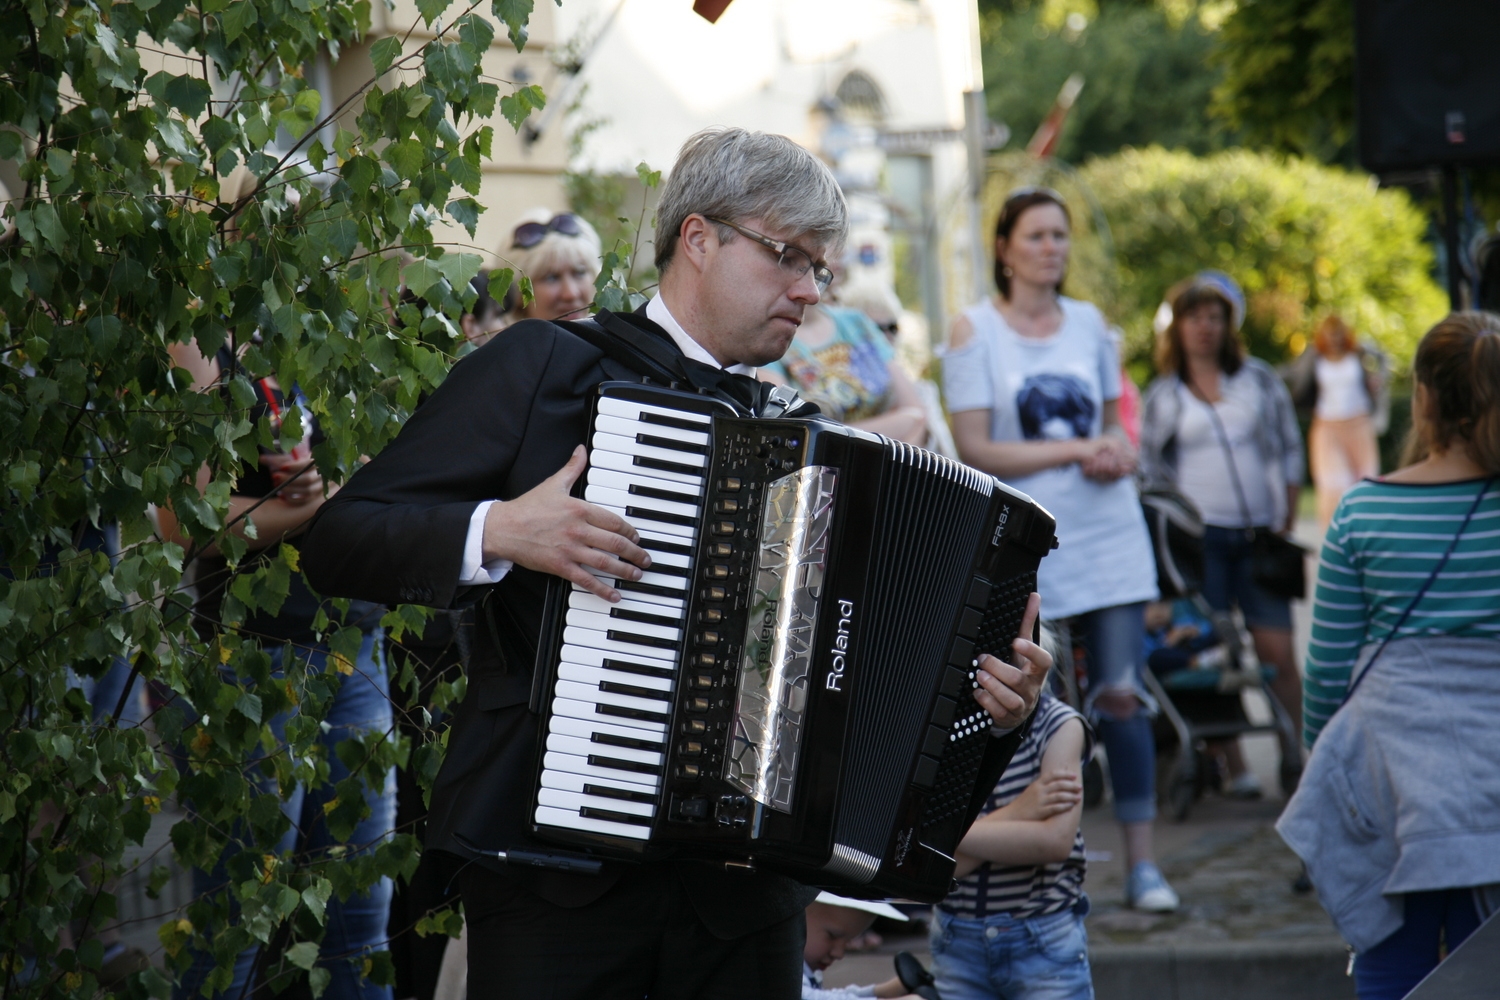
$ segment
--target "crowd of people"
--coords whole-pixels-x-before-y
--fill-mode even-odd
[[[699,133],[685,145],[657,206],[657,292],[640,312],[616,319],[698,368],[790,386],[834,420],[955,455],[1030,495],[1056,516],[1059,548],[1042,561],[1037,587],[1049,634],[1077,645],[1084,665],[1074,685],[1044,685],[1054,654],[1021,638],[1012,663],[985,658],[977,698],[1013,757],[957,850],[954,891],[932,911],[930,976],[827,989],[821,974],[888,905],[832,897],[768,873],[738,874],[690,862],[608,867],[601,877],[504,866],[494,849],[537,848],[523,816],[536,743],[530,676],[547,577],[560,576],[611,602],[653,563],[626,520],[568,496],[586,461],[580,442],[588,388],[621,374],[607,356],[554,322],[588,318],[600,265],[600,237],[578,213],[542,207],[519,218],[499,254],[531,287],[493,300],[481,275],[450,377],[416,412],[398,438],[342,487],[322,481],[307,452],[322,432],[297,388],[259,378],[251,418],[299,425],[295,446],[267,448],[240,470],[230,512],[255,511],[234,529],[251,552],[286,543],[301,548],[303,568],[279,613],[246,619],[279,670],[286,655],[320,666],[331,653],[319,634],[333,596],[351,599],[340,616],[365,637],[322,728],[334,782],[346,775],[335,747],[355,734],[391,730],[390,664],[415,662],[426,685],[460,670],[469,677],[428,811],[409,773],[366,790],[368,814],[343,847],[370,852],[395,828],[425,830],[429,853],[413,882],[330,902],[324,953],[334,1000],[456,995],[439,981],[443,946],[405,933],[424,912],[463,898],[470,995],[788,997],[1091,997],[1082,815],[1085,766],[1101,745],[1126,857],[1125,906],[1160,913],[1181,905],[1155,856],[1158,700],[1145,680],[1149,652],[1176,643],[1170,606],[1160,618],[1156,556],[1138,496],[1142,485],[1176,490],[1203,518],[1201,599],[1247,627],[1273,697],[1304,732],[1308,766],[1279,826],[1355,955],[1361,1000],[1400,996],[1500,904],[1500,767],[1477,733],[1500,703],[1492,672],[1500,631],[1500,564],[1493,557],[1500,492],[1500,319],[1455,313],[1426,334],[1414,360],[1413,439],[1400,469],[1376,479],[1390,396],[1386,358],[1337,315],[1323,318],[1306,353],[1280,373],[1244,349],[1245,299],[1231,277],[1206,270],[1169,289],[1151,382],[1135,404],[1117,333],[1095,305],[1066,296],[1072,220],[1066,199],[1046,187],[1016,189],[1003,203],[994,233],[994,290],[955,319],[941,351],[941,393],[896,357],[901,305],[890,288],[845,287],[839,259],[849,220],[828,168],[785,138],[732,129]],[[1322,542],[1304,679],[1291,629],[1295,589],[1266,568],[1300,511],[1306,454],[1311,460]],[[281,851],[326,851],[329,786],[282,795],[291,826]],[[191,341],[173,350],[202,392],[221,392],[240,360],[226,348],[206,357]],[[242,569],[209,551],[197,566],[198,615],[212,630],[222,595]],[[406,602],[443,609],[423,636],[392,644],[378,627],[383,606]],[[1233,739],[1215,743],[1226,795],[1257,797],[1261,786]],[[363,978],[359,958],[387,946],[397,954],[398,992]],[[259,951],[246,948],[223,995],[236,996],[257,977]],[[215,960],[203,953],[177,990],[197,997]],[[223,868],[193,874],[196,893],[223,889]],[[1209,640],[1175,663],[1195,669]],[[161,511],[162,533],[177,535],[171,510]]]

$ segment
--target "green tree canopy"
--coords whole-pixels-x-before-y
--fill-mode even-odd
[[[281,944],[266,974],[280,984],[306,973],[316,994],[329,977],[316,963],[326,902],[415,867],[416,842],[399,835],[362,858],[276,856],[268,848],[287,827],[276,790],[327,781],[329,762],[318,746],[319,717],[359,644],[358,630],[321,623],[334,654],[326,673],[289,665],[273,678],[266,653],[237,627],[253,609],[277,610],[297,569],[292,549],[254,551],[228,532],[228,499],[240,466],[273,442],[269,423],[250,419],[253,377],[300,387],[327,436],[312,452],[323,475],[336,482],[393,436],[422,393],[441,381],[480,257],[433,235],[445,217],[474,230],[481,162],[489,153],[496,107],[517,128],[543,94],[482,76],[481,61],[499,27],[520,50],[533,0],[417,1],[428,36],[369,40],[368,0],[20,0],[0,6],[0,153],[13,183],[0,237],[0,445],[4,474],[0,527],[0,935],[0,995],[93,997],[102,954],[97,939],[68,944],[67,929],[113,916],[109,885],[128,842],[140,843],[164,795],[190,799],[195,811],[171,831],[180,861],[209,868],[226,848],[237,919],[222,898],[201,898],[161,927],[169,973],[211,934],[219,967],[209,985],[227,983],[232,955],[253,942]],[[345,836],[365,808],[361,787],[412,755],[430,778],[442,749],[437,732],[413,748],[383,732],[341,744],[352,772],[326,815],[334,836]],[[99,675],[119,655],[165,696],[153,733],[95,723],[74,679]],[[183,576],[210,543],[244,567],[202,637],[192,629]],[[195,392],[166,349],[193,338],[206,353],[225,345],[242,355],[242,368],[209,393]],[[329,107],[306,71],[324,57],[366,80],[342,108]],[[85,525],[118,524],[124,546],[118,565],[79,543]],[[187,549],[157,536],[150,511],[170,504],[192,538]],[[129,984],[131,995],[167,996],[170,979],[151,969]],[[398,608],[385,619],[397,631],[421,616]],[[283,744],[268,721],[296,709]],[[395,307],[403,283],[428,304]],[[367,971],[388,981],[390,967],[377,955]],[[288,421],[282,447],[300,434]],[[275,781],[263,795],[251,779]]]

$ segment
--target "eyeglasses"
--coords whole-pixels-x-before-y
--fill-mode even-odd
[[[711,222],[726,226],[777,254],[779,267],[785,272],[800,278],[810,271],[820,294],[825,291],[835,278],[832,270],[825,265],[819,264],[806,252],[788,243],[775,240],[723,219],[704,216]]]
[[[555,216],[546,223],[530,222],[517,226],[513,234],[512,249],[528,249],[536,246],[551,232],[556,232],[566,236],[579,236],[582,232],[579,218],[571,213],[564,213]]]

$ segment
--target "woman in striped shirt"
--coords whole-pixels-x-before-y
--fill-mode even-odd
[[[1491,736],[1500,706],[1500,317],[1473,312],[1452,314],[1426,334],[1415,355],[1414,433],[1403,468],[1381,480],[1363,480],[1345,495],[1334,515],[1321,555],[1304,689],[1304,742],[1315,749],[1301,786],[1277,827],[1302,858],[1327,910],[1356,952],[1355,977],[1360,1000],[1402,997],[1437,963],[1443,941],[1451,952],[1500,899],[1500,746]]]

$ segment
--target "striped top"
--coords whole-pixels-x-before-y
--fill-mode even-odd
[[[1346,492],[1332,519],[1320,558],[1304,684],[1304,742],[1310,747],[1347,693],[1352,668],[1364,646],[1387,637],[1447,549],[1485,481],[1475,480],[1443,484],[1411,484],[1364,480]],[[1500,487],[1490,486],[1443,571],[1405,621],[1397,637],[1432,634],[1500,639]]]
[[[959,881],[956,889],[939,904],[945,911],[962,918],[981,919],[1003,912],[1020,919],[1053,914],[1073,907],[1082,895],[1086,864],[1082,830],[1075,833],[1073,848],[1066,861],[1040,866],[1003,866],[987,862]],[[1084,720],[1077,712],[1045,691],[1035,713],[1030,732],[1021,744],[981,812],[981,817],[1011,802],[1040,776],[1042,756],[1051,737],[1070,719]],[[1088,761],[1093,749],[1093,734],[1085,721],[1085,743],[1082,759]]]

